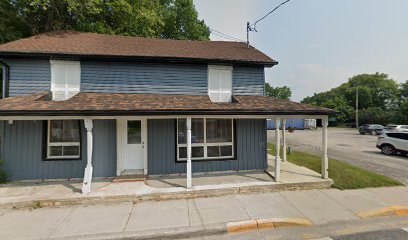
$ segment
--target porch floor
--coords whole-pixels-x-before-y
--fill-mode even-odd
[[[170,199],[187,197],[196,196],[206,197],[231,193],[237,189],[247,191],[274,191],[290,189],[299,189],[320,188],[331,183],[330,179],[322,179],[319,174],[306,168],[286,162],[281,166],[281,182],[275,183],[272,177],[264,171],[256,171],[236,173],[230,173],[199,175],[193,175],[193,189],[185,189],[186,179],[185,175],[177,176],[150,177],[145,181],[135,181],[113,182],[112,178],[106,179],[93,180],[92,185],[92,192],[85,195],[81,194],[82,181],[74,181],[36,182],[14,182],[7,184],[0,185],[0,208],[21,207],[29,207],[35,205],[39,201],[47,202],[52,205],[60,205],[91,204],[106,201],[112,202],[117,201],[133,201],[138,198],[141,199]],[[268,156],[270,166],[268,170],[273,174],[273,156]]]

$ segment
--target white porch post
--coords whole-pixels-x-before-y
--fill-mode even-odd
[[[275,182],[278,182],[280,179],[280,171],[281,167],[280,154],[280,118],[275,118],[275,134],[276,144],[275,169]]]
[[[85,126],[87,133],[87,164],[85,170],[84,176],[82,189],[82,193],[85,194],[90,193],[91,189],[92,174],[93,170],[92,163],[93,140],[93,133],[92,135],[93,124],[92,119],[88,118],[84,119]]]
[[[322,125],[323,129],[322,134],[322,164],[321,162],[322,168],[322,178],[327,179],[328,177],[328,157],[327,153],[328,145],[328,138],[327,134],[328,122],[328,118],[326,115],[323,119],[322,117]]]
[[[283,119],[282,122],[282,143],[283,147],[282,154],[282,161],[285,162],[287,161],[287,154],[286,137],[286,119]]]
[[[187,117],[187,156],[187,187],[189,190],[192,186],[192,172],[191,153],[191,117]]]

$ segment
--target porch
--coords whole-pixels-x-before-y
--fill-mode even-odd
[[[283,152],[280,154],[281,129],[285,129],[286,120],[296,118],[321,119],[323,124],[322,179],[328,179],[327,138],[328,115],[332,110],[261,96],[234,96],[231,103],[214,103],[206,96],[163,95],[157,94],[120,94],[84,93],[80,92],[65,102],[51,101],[48,93],[12,98],[2,99],[0,119],[5,121],[5,167],[13,171],[16,180],[35,179],[60,179],[83,178],[82,193],[90,193],[92,180],[99,177],[111,177],[126,174],[163,175],[178,174],[184,177],[186,189],[192,189],[197,186],[192,173],[226,172],[244,172],[250,170],[264,170],[268,168],[266,126],[266,119],[274,119],[276,123],[276,152],[273,176],[275,183],[281,183],[281,163],[286,162],[285,131],[282,131]]]
[[[86,195],[82,194],[82,183],[81,179],[66,181],[46,181],[40,182],[36,181],[16,182],[8,184],[0,185],[0,208],[15,208],[56,206],[107,203],[128,201],[128,202],[152,200],[177,199],[196,197],[212,197],[237,193],[256,192],[272,192],[285,190],[302,189],[314,189],[329,188],[332,183],[331,179],[322,179],[320,174],[299,166],[286,162],[281,165],[281,180],[278,184],[266,171],[251,171],[239,173],[225,173],[193,174],[194,186],[190,189],[185,188],[186,184],[185,175],[160,177],[159,176],[149,177],[144,181],[136,181],[112,182],[113,178],[103,179],[94,179],[92,183],[92,192]],[[269,154],[269,161],[270,167],[273,167],[274,157]]]

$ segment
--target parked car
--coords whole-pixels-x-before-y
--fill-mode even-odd
[[[396,125],[390,124],[384,127],[384,131],[391,132],[408,132],[408,125]]]
[[[381,135],[383,131],[384,126],[377,124],[364,124],[360,126],[358,130],[360,134],[364,135],[365,134],[377,135]]]
[[[384,132],[383,135],[379,136],[376,144],[377,148],[379,148],[383,154],[389,155],[393,155],[397,153],[400,153],[404,155],[408,154],[408,133],[400,132]]]

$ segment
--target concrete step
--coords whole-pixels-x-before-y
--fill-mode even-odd
[[[145,181],[147,177],[146,175],[140,174],[135,174],[133,175],[124,175],[115,177],[112,181],[113,183],[124,182],[134,182]]]

